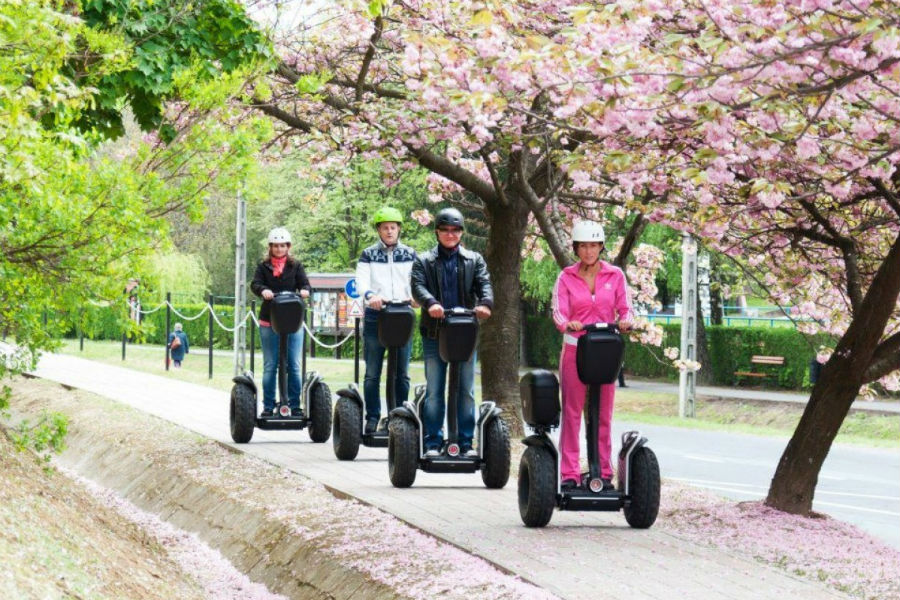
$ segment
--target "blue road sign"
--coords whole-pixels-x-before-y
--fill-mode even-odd
[[[359,297],[359,294],[357,290],[357,283],[355,278],[351,278],[346,282],[345,287],[345,291],[348,297],[355,299]]]

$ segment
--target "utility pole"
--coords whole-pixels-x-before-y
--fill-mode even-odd
[[[697,313],[697,246],[695,241],[688,233],[683,233],[682,244],[682,301],[680,358],[685,361],[696,361],[697,355],[696,345],[697,333],[696,317]],[[693,418],[695,414],[695,395],[696,371],[682,369],[679,378],[679,416]]]
[[[247,327],[253,324],[242,321],[247,309],[246,281],[246,202],[241,192],[238,192],[237,199],[236,222],[235,267],[235,291],[234,324],[235,328],[234,337],[234,376],[244,374],[246,362],[246,333]]]

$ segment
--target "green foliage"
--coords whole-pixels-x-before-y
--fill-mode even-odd
[[[233,0],[206,0],[199,2],[180,0],[161,2],[154,0],[82,0],[80,16],[90,28],[86,31],[93,36],[105,32],[120,36],[131,47],[130,59],[126,68],[103,74],[92,90],[92,106],[81,113],[77,126],[84,131],[96,131],[107,137],[117,137],[123,133],[122,106],[126,102],[143,130],[157,130],[163,123],[165,101],[176,97],[179,87],[175,81],[183,72],[190,71],[192,81],[198,84],[216,79],[221,72],[228,74],[247,64],[271,58],[272,51],[265,37],[240,3]],[[91,54],[74,53],[68,63],[68,74],[73,76],[90,68]],[[170,139],[173,130],[165,127],[162,132],[164,139]]]
[[[248,262],[253,263],[265,253],[265,236],[270,228],[284,224],[291,232],[294,240],[292,253],[300,259],[308,271],[344,272],[353,270],[362,250],[377,241],[377,234],[372,224],[374,213],[384,205],[391,205],[405,215],[400,241],[418,250],[429,248],[435,244],[432,226],[421,226],[410,217],[411,212],[426,207],[425,171],[418,169],[411,169],[399,175],[397,183],[389,187],[385,185],[385,175],[380,162],[355,159],[348,164],[325,168],[310,164],[304,155],[281,161],[277,170],[267,174],[270,199],[257,201],[251,207],[248,229]]]
[[[550,301],[555,283],[560,271],[559,267],[552,257],[546,255],[540,260],[535,259],[533,253],[529,253],[522,262],[520,277],[520,283],[522,290],[523,298],[534,303],[539,311],[546,309]],[[542,239],[537,243],[543,252],[547,252],[546,244]]]
[[[93,323],[87,315],[73,309],[96,299],[120,299],[125,281],[140,274],[140,257],[160,246],[166,229],[161,216],[173,211],[201,217],[204,198],[214,183],[226,190],[246,181],[261,141],[272,133],[266,120],[240,120],[227,110],[225,90],[235,90],[239,85],[208,70],[197,95],[184,94],[179,121],[170,123],[170,144],[132,138],[126,144],[99,146],[100,139],[122,125],[123,89],[136,85],[132,59],[138,53],[121,27],[111,26],[131,19],[131,13],[108,21],[109,28],[91,29],[84,20],[58,11],[60,5],[74,11],[78,6],[47,0],[11,0],[0,3],[0,186],[0,322],[6,335],[13,337],[23,355],[21,360],[6,359],[0,375],[6,376],[29,367],[38,349],[53,347],[60,333]],[[19,442],[42,452],[59,448],[65,425],[52,415],[18,430]],[[227,52],[219,56],[199,51],[184,28],[173,40],[184,47],[184,64],[191,68],[201,60],[237,69]],[[114,6],[147,9],[149,17],[176,6],[172,3],[97,1],[87,11]],[[159,99],[180,92],[174,85],[132,96],[135,112],[154,122],[140,106],[153,93]],[[201,26],[202,34],[233,29],[223,15],[223,22]],[[159,43],[164,37],[150,27],[140,43]],[[209,2],[207,16],[216,16],[215,7],[235,4]],[[123,311],[112,311],[120,327],[128,323]],[[147,55],[147,60],[166,61],[165,57]]]
[[[209,275],[202,260],[196,255],[177,252],[155,254],[149,257],[147,266],[142,271],[140,299],[145,303],[157,303],[165,300],[165,290],[179,290],[179,300],[187,302],[202,302],[206,297],[209,291]]]

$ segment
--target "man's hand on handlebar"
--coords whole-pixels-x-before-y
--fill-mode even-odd
[[[303,289],[304,290],[300,290],[299,296],[300,294],[301,298],[307,298],[310,296],[310,292],[307,290]]]
[[[477,318],[484,320],[491,316],[491,310],[488,306],[480,305],[474,308],[474,312]]]
[[[434,304],[428,308],[428,313],[432,318],[437,319],[442,319],[444,316],[444,308],[439,304]]]
[[[367,302],[369,307],[375,310],[381,310],[384,304],[384,300],[381,296],[377,295],[372,295]]]
[[[261,297],[265,300],[270,300],[274,297],[274,293],[269,289],[263,289],[261,293]]]

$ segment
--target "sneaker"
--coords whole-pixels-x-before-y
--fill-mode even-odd
[[[564,491],[571,491],[577,489],[579,483],[574,479],[564,479],[561,484],[561,489]]]
[[[376,431],[378,423],[377,420],[367,420],[365,426],[364,430],[365,434],[372,434]]]
[[[387,433],[389,425],[389,418],[385,418],[380,420],[377,427],[377,431],[381,433]]]
[[[299,407],[297,408],[292,408],[291,411],[291,417],[296,418],[300,418],[304,417],[304,412]]]
[[[272,418],[274,415],[274,410],[272,409],[264,409],[260,415],[260,418]]]
[[[615,488],[612,482],[611,478],[601,478],[603,485],[602,491],[610,491],[615,489]]]
[[[432,448],[433,449],[428,449],[425,454],[426,459],[427,458],[435,458],[440,456],[440,452],[438,449]]]
[[[473,448],[469,448],[461,452],[463,457],[468,458],[478,458],[479,454],[478,455],[478,451]]]

